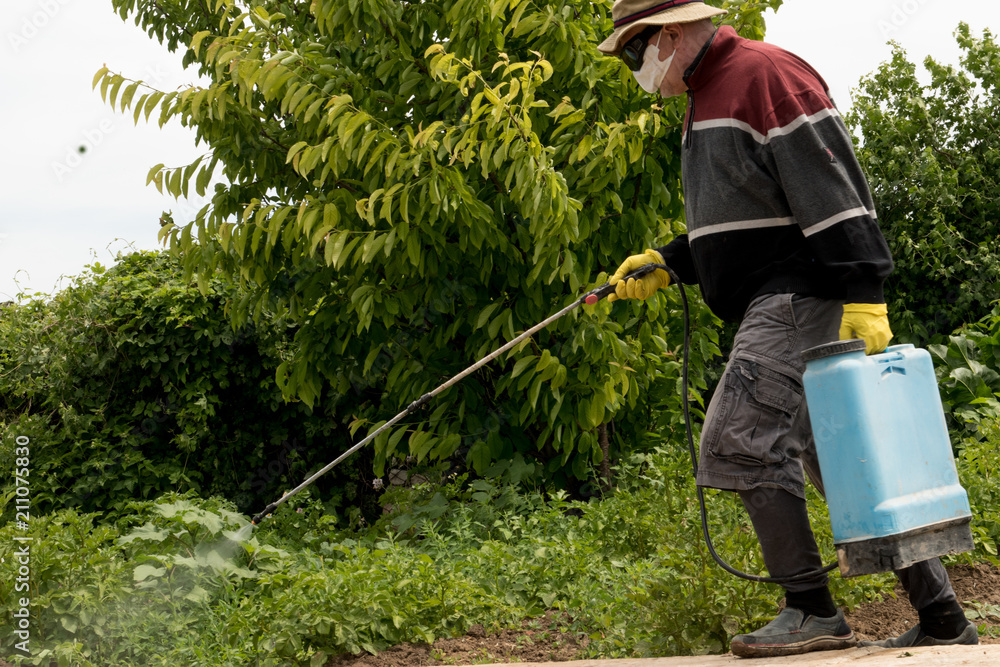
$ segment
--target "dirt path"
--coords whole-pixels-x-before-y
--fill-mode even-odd
[[[722,667],[738,665],[745,667],[912,667],[996,667],[1000,662],[1000,645],[927,648],[904,650],[858,648],[842,651],[831,651],[779,658],[757,659],[742,659],[731,655],[598,661],[594,660],[581,661],[572,663],[573,667]],[[566,663],[538,663],[529,667],[549,667],[561,665]]]
[[[578,659],[587,641],[558,629],[560,624],[554,618],[529,621],[520,631],[508,630],[496,635],[484,633],[481,626],[474,626],[466,636],[439,640],[432,645],[409,644],[393,647],[377,655],[339,656],[330,660],[325,667],[421,667],[433,665],[464,665],[494,663],[546,663]],[[908,665],[968,665],[972,667],[1000,666],[1000,571],[987,565],[961,566],[948,568],[956,594],[969,613],[982,614],[974,622],[986,625],[987,634],[981,637],[981,647],[959,647],[946,653],[959,662],[937,654],[913,655],[918,660],[899,662],[908,651],[865,649],[819,654],[816,659],[797,656],[792,662],[797,665],[839,665],[860,663],[867,667],[904,667]],[[916,615],[908,603],[901,588],[896,589],[897,598],[864,605],[848,615],[848,621],[861,639],[877,639],[900,634],[916,623]],[[580,661],[573,667],[662,667],[713,666],[746,662],[730,656],[638,660]],[[783,664],[774,659],[768,659],[766,665]]]

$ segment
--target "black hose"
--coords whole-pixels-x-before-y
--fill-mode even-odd
[[[689,388],[690,324],[689,306],[685,289],[678,276],[667,265],[657,264],[652,267],[664,269],[670,277],[672,283],[676,284],[681,296],[684,325],[684,335],[682,365],[682,409],[684,417],[688,446],[692,464],[693,475],[697,480],[698,466],[698,455],[694,443],[691,422],[688,392]],[[729,565],[718,555],[711,540],[707,518],[707,510],[702,487],[696,484],[696,491],[699,504],[703,535],[710,554],[718,565],[731,574],[746,580],[758,582],[783,584],[808,579],[829,572],[837,567],[837,563],[833,563],[823,568],[787,577],[769,577],[747,574]]]

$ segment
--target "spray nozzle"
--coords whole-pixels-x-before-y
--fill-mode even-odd
[[[251,519],[251,524],[255,526],[259,524],[263,519],[269,517],[273,511],[277,508],[281,501],[277,501],[272,503],[265,508],[258,514]]]

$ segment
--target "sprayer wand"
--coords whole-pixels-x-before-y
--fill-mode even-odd
[[[539,323],[426,394],[422,395],[405,409],[296,487],[268,506],[251,520],[251,524],[256,525],[283,503],[313,483],[321,476],[386,430],[445,390],[583,304],[593,305],[616,290],[613,285],[606,283],[600,287],[592,290],[558,312]],[[666,270],[672,282],[678,286],[683,308],[684,333],[682,369],[682,408],[693,475],[697,479],[698,457],[693,438],[688,392],[689,380],[690,336],[690,315],[686,292],[679,278],[670,267],[663,264],[652,263],[641,266],[623,279],[639,278],[659,269]],[[696,485],[696,493],[699,503],[703,536],[711,556],[721,568],[737,577],[756,582],[784,584],[809,579],[832,570],[838,566],[834,563],[816,570],[785,577],[769,577],[747,574],[729,565],[717,553],[712,542],[708,525],[706,504],[702,487]]]
[[[252,519],[252,525],[256,525],[286,501],[307,487],[346,458],[436,396],[488,363],[583,304],[593,305],[616,290],[614,285],[605,283],[534,326],[434,389],[415,400],[401,412],[296,487],[268,506]],[[673,283],[678,285],[683,307],[684,331],[682,374],[682,385],[685,389],[682,395],[682,407],[693,474],[697,478],[698,460],[693,438],[688,396],[690,343],[690,315],[686,292],[677,275],[665,264],[651,263],[640,267],[626,276],[625,280],[644,276],[658,269],[666,270]],[[732,567],[719,556],[714,548],[709,531],[705,501],[702,488],[698,485],[697,493],[700,509],[703,536],[711,555],[718,565],[735,576],[752,581],[781,584],[810,578],[836,568],[836,563],[820,569],[789,577],[766,577],[747,574]]]
[[[270,504],[250,521],[255,526],[286,501],[312,484],[319,478],[352,454],[363,447],[379,435],[447,389],[456,384],[485,365],[516,346],[583,304],[593,305],[616,290],[614,285],[607,283],[592,290],[558,312],[532,327],[501,347],[414,401],[398,414],[293,489],[287,492],[278,500]],[[641,277],[662,266],[651,264],[641,267],[629,274],[625,279]]]

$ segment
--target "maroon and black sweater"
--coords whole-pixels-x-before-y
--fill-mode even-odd
[[[864,303],[884,303],[882,284],[893,266],[887,245],[879,229],[869,188],[856,158],[852,140],[818,73],[799,57],[772,45],[742,38],[730,27],[722,26],[684,75],[689,89],[682,154],[683,187],[688,232],[658,250],[684,283],[699,284],[707,304],[724,320],[739,321],[753,298],[769,293],[797,293]]]

